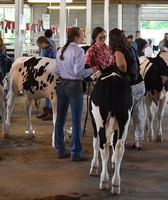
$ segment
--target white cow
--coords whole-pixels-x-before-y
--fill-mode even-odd
[[[43,98],[47,98],[51,101],[53,113],[53,125],[55,125],[56,115],[57,115],[56,110],[56,102],[57,104],[56,92],[55,88],[58,77],[55,73],[55,69],[56,61],[57,60],[44,57],[43,58],[39,57],[23,57],[19,58],[13,63],[12,68],[12,81],[10,89],[9,96],[7,103],[6,131],[4,133],[4,138],[8,138],[8,137],[10,130],[10,119],[14,106],[15,99],[19,92],[22,91],[27,96],[26,103],[26,110],[27,122],[26,129],[29,136],[30,137],[34,137],[33,132],[31,120],[31,116],[32,102],[33,100],[37,100]],[[53,128],[53,138],[54,136],[54,132],[55,128]],[[54,148],[54,142],[52,145],[53,145]]]
[[[163,141],[162,127],[162,123],[165,107],[167,103],[168,99],[168,53],[166,52],[161,52],[158,56],[154,58],[140,57],[140,72],[144,80],[145,84],[146,91],[145,100],[146,108],[147,112],[148,132],[147,140],[149,141],[153,141],[154,139],[154,125],[153,127],[154,119],[155,115],[153,110],[152,101],[156,105],[158,109],[156,115],[157,122],[156,131],[156,141]]]

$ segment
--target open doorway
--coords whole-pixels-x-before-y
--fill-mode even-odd
[[[164,33],[167,33],[168,31],[168,4],[147,4],[143,5],[143,3],[140,8],[140,24],[141,36],[145,39],[152,39],[152,42],[154,46],[158,46],[159,42],[164,38]]]

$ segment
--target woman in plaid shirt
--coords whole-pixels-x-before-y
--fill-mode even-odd
[[[85,60],[85,64],[87,64],[91,66],[91,67],[96,66],[98,70],[99,69],[99,65],[106,68],[110,66],[114,62],[114,58],[111,54],[109,50],[109,45],[108,47],[105,43],[106,37],[106,32],[103,28],[99,27],[97,27],[93,30],[92,37],[92,44],[90,48],[86,51]]]

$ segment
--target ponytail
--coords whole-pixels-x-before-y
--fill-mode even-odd
[[[60,60],[64,60],[63,54],[67,47],[69,46],[70,42],[71,41],[67,41],[65,45],[63,47],[61,51],[60,58],[59,56]]]

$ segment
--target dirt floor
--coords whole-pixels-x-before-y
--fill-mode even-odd
[[[56,158],[55,150],[51,146],[51,139],[53,126],[51,121],[45,122],[36,118],[36,110],[33,105],[32,120],[34,130],[36,130],[35,139],[30,140],[24,132],[26,123],[26,119],[24,113],[24,97],[17,97],[17,100],[11,120],[11,130],[10,139],[3,140],[0,134],[0,155],[2,159],[0,162],[0,200],[40,200],[38,199],[48,200],[113,200],[168,200],[168,194],[168,125],[167,127],[168,116],[167,107],[163,122],[164,142],[160,143],[155,142],[151,143],[144,142],[143,149],[142,151],[136,151],[129,148],[133,141],[132,124],[130,128],[126,146],[126,152],[125,152],[121,167],[121,194],[116,196],[111,194],[111,183],[108,190],[104,191],[100,191],[98,188],[99,184],[99,177],[93,177],[89,176],[90,163],[92,158],[92,128],[89,119],[87,125],[87,131],[82,139],[83,148],[86,156],[89,156],[89,161],[81,162],[71,162],[69,158],[60,160]],[[113,172],[109,161],[109,173],[111,178]],[[68,125],[70,128],[70,114],[68,117]],[[67,143],[67,149],[70,150],[70,143]],[[83,119],[85,118],[86,108],[83,115]]]

